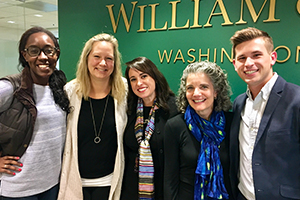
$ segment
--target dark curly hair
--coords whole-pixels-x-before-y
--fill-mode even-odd
[[[131,87],[129,76],[129,70],[132,69],[136,69],[147,74],[154,79],[155,83],[155,90],[156,94],[157,102],[162,109],[168,112],[169,112],[169,107],[167,103],[168,100],[170,96],[175,96],[171,89],[170,88],[168,83],[166,79],[163,74],[159,71],[155,64],[149,59],[145,57],[138,57],[134,59],[133,60],[126,63],[127,67],[125,71],[125,76],[127,80],[128,86],[128,93],[127,97],[128,111],[127,109],[128,114],[131,114],[136,111],[136,107],[138,98],[134,93]]]
[[[55,103],[59,105],[61,109],[68,113],[70,112],[69,100],[63,88],[67,81],[66,77],[63,71],[55,69],[54,71],[49,78],[49,86],[53,94]],[[44,28],[36,26],[29,29],[23,33],[19,42],[19,65],[23,67],[23,68],[28,67],[29,67],[29,65],[23,56],[22,52],[24,51],[26,45],[28,40],[31,35],[37,33],[42,32],[48,35],[52,40],[57,50],[56,55],[57,53],[57,58],[58,60],[60,54],[59,45],[57,38],[48,30]]]

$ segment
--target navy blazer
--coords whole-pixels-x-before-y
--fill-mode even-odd
[[[272,89],[262,118],[259,127],[253,151],[252,160],[252,165],[255,194],[257,200],[262,200],[300,199],[300,87],[296,85],[286,82],[283,78],[279,76]],[[239,182],[238,178],[239,164],[239,139],[238,139],[241,117],[241,113],[244,108],[247,95],[244,93],[237,97],[234,102],[233,109],[234,114],[230,136],[230,175],[233,192],[236,196],[238,192],[237,186]]]

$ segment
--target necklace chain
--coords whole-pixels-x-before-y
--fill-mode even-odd
[[[108,101],[109,97],[109,95],[107,95],[106,100],[105,107],[104,109],[102,118],[100,126],[98,133],[97,133],[96,129],[96,125],[95,122],[93,109],[92,105],[91,98],[89,98],[90,107],[92,116],[93,123],[95,135],[94,141],[97,145],[101,140],[100,135],[102,128],[106,112],[107,108]]]

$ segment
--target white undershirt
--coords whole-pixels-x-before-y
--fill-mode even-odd
[[[269,98],[270,93],[278,77],[277,73],[274,73],[273,77],[269,80],[261,90],[253,101],[249,88],[246,93],[248,97],[246,101],[244,109],[241,114],[242,119],[240,123],[239,142],[240,158],[239,183],[238,187],[242,194],[249,200],[255,200],[254,183],[253,179],[252,160],[253,149],[255,145],[256,138],[259,127],[265,108]]]
[[[81,178],[82,183],[82,187],[102,187],[111,186],[112,179],[113,175],[113,173],[110,174],[103,177],[93,179]]]

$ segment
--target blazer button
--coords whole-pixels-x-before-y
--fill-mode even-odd
[[[156,133],[159,134],[161,133],[160,130],[157,130]]]
[[[163,149],[160,149],[160,153],[163,153]]]
[[[24,144],[24,148],[27,148],[28,145],[26,144]]]

